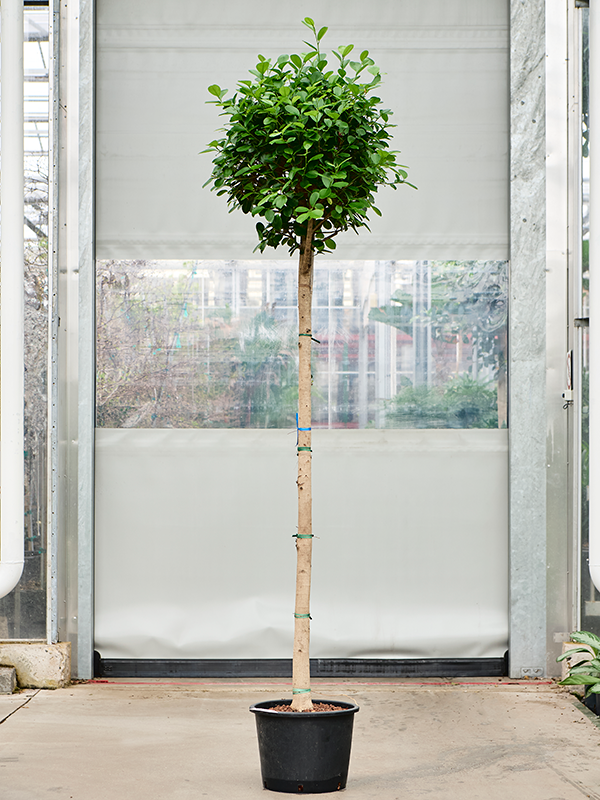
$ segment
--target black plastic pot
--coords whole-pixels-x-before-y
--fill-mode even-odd
[[[346,785],[350,755],[354,715],[359,709],[357,705],[338,701],[316,700],[341,706],[343,710],[326,712],[287,712],[271,710],[274,705],[290,704],[291,700],[276,700],[257,703],[249,709],[256,715],[256,720],[263,787],[270,790],[293,793],[314,793],[329,792],[344,789]]]
[[[595,693],[593,694],[589,694],[583,701],[584,705],[595,714],[600,716],[600,704],[599,699],[600,695]]]

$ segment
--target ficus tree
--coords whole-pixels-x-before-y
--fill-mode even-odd
[[[397,162],[397,151],[390,150],[390,110],[381,108],[381,100],[371,93],[381,81],[380,72],[366,49],[354,60],[352,43],[332,51],[335,61],[331,65],[319,46],[328,28],[317,29],[313,20],[307,17],[303,22],[314,35],[314,44],[305,41],[308,51],[271,59],[260,54],[250,80],[240,80],[234,94],[228,98],[226,90],[215,84],[208,89],[227,120],[222,138],[211,142],[207,151],[215,153],[212,174],[206,184],[219,195],[226,195],[231,211],[238,209],[257,218],[258,251],[286,245],[291,255],[298,251],[299,384],[298,423],[298,531],[296,535],[297,562],[292,709],[300,711],[312,709],[309,664],[311,563],[312,551],[311,430],[311,315],[314,255],[334,250],[336,237],[343,232],[368,227],[368,213],[381,214],[374,201],[378,186],[396,187],[407,182],[406,168]]]

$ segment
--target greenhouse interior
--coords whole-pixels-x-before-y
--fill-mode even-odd
[[[573,630],[600,631],[600,512],[594,509],[600,495],[600,442],[593,446],[600,400],[600,350],[590,338],[590,254],[600,230],[590,203],[594,142],[588,107],[600,90],[600,64],[589,58],[600,29],[586,0],[550,0],[524,5],[504,0],[386,0],[289,3],[231,0],[212,6],[192,0],[12,0],[2,3],[2,208],[1,431],[0,648],[59,647],[71,677],[278,676],[290,674],[293,635],[298,437],[298,256],[282,247],[259,250],[255,219],[210,190],[211,144],[224,124],[208,86],[235,91],[268,59],[306,51],[305,15],[329,29],[320,44],[325,52],[352,43],[381,67],[380,101],[390,113],[393,147],[415,186],[381,187],[368,228],[340,233],[335,250],[316,254],[313,279],[311,369],[313,498],[312,667],[315,676],[509,675],[516,678],[560,675],[556,659]]]

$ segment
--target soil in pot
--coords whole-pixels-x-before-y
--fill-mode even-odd
[[[313,708],[300,712],[303,713],[317,713],[329,711],[340,711],[345,709],[342,706],[330,703],[320,702],[313,702]],[[287,713],[294,713],[289,702],[285,702],[271,708],[272,711],[279,711]]]
[[[274,791],[293,793],[314,793],[329,792],[344,789],[347,781],[354,715],[359,709],[356,704],[318,700],[313,701],[317,709],[321,703],[328,707],[333,706],[337,709],[309,712],[289,712],[290,700],[277,700],[258,703],[251,707],[256,719],[262,778],[264,788]],[[287,710],[276,710],[281,706],[285,706]]]

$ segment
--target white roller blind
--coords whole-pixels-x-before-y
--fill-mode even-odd
[[[228,215],[225,199],[200,188],[210,174],[210,155],[199,155],[221,123],[214,106],[206,105],[208,85],[215,82],[230,89],[255,65],[257,52],[268,56],[301,51],[306,32],[300,20],[308,14],[330,29],[323,43],[330,49],[349,42],[368,49],[385,74],[379,96],[395,113],[397,146],[418,189],[384,190],[378,199],[384,217],[372,220],[372,233],[348,234],[339,240],[336,258],[399,259],[506,259],[508,247],[508,0],[341,0],[292,2],[279,0],[222,0],[218,3],[183,0],[98,0],[97,103],[97,254],[99,258],[210,258],[229,259],[250,258],[256,243],[254,221],[239,212]]]
[[[293,434],[285,430],[99,429],[96,434],[95,646],[104,658],[290,658],[292,652],[296,514],[296,459]],[[508,645],[507,430],[465,430],[315,430],[313,436],[314,518],[311,655],[316,658],[463,658],[502,657]]]

